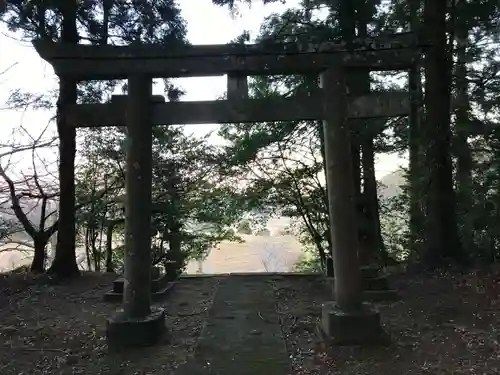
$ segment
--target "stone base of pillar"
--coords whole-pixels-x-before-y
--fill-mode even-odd
[[[106,329],[106,336],[109,350],[116,350],[128,348],[152,346],[160,342],[161,339],[165,337],[166,333],[165,313],[163,309],[159,308],[152,308],[151,314],[141,319],[130,319],[124,316],[121,310],[113,317],[107,320]]]
[[[318,329],[325,342],[330,345],[384,345],[389,344],[390,339],[387,333],[382,329],[379,313],[371,308],[365,303],[360,311],[352,312],[346,312],[338,308],[335,302],[326,302],[322,307],[322,317],[320,325]]]

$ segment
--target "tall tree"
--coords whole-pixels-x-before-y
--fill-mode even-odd
[[[451,150],[450,106],[451,84],[451,63],[447,40],[447,0],[424,0],[424,21],[427,40],[431,43],[425,59],[425,104],[426,112],[425,129],[428,145],[426,159],[426,164],[430,171],[428,186],[427,215],[427,239],[422,260],[431,268],[444,266],[451,261],[464,263],[464,253],[458,233],[456,214],[456,200],[453,182]]]
[[[468,60],[469,30],[470,23],[467,19],[466,13],[468,8],[467,0],[455,0],[456,2],[452,16],[455,20],[453,34],[455,38],[456,49],[455,47],[456,61],[454,72],[455,78],[455,107],[454,112],[456,133],[454,147],[457,158],[456,170],[458,210],[461,226],[461,237],[464,248],[471,252],[475,246],[473,240],[472,194],[472,176],[473,160],[471,147],[469,143],[469,135],[471,128],[470,114],[471,110],[469,95],[468,69],[467,64]]]
[[[61,112],[64,107],[76,103],[77,99],[77,82],[69,77],[60,77],[57,120],[57,129],[59,137],[59,178],[60,190],[58,239],[55,256],[52,264],[48,271],[60,277],[71,277],[79,274],[75,248],[76,244],[75,197],[75,166],[76,144],[76,129]],[[61,42],[71,44],[78,44],[79,40],[77,25],[77,0],[67,0],[60,3],[60,9],[62,16]]]
[[[421,125],[421,117],[423,113],[422,102],[422,96],[421,68],[420,63],[410,69],[409,76],[409,89],[411,97],[411,108],[409,118],[409,132],[408,136],[409,152],[409,216],[409,245],[414,256],[418,256],[421,249],[421,241],[423,234],[425,217],[423,212],[422,183],[424,170],[422,157],[423,155],[423,141]],[[408,0],[410,30],[418,34],[420,29],[420,20],[421,0]]]
[[[41,141],[43,134],[37,139],[33,140],[33,144],[29,146],[14,146],[7,152],[0,155],[1,160],[3,156],[10,158],[15,154],[26,151],[31,151],[32,167],[32,175],[21,173],[22,177],[19,181],[12,176],[20,171],[12,171],[14,164],[0,165],[0,176],[6,184],[6,191],[2,191],[2,195],[6,195],[11,207],[12,211],[27,235],[31,238],[34,252],[33,259],[30,268],[31,272],[40,273],[45,271],[46,247],[51,237],[58,229],[58,222],[55,218],[56,211],[51,209],[59,194],[59,189],[50,181],[46,181],[51,172],[47,170],[45,175],[40,173],[40,169],[37,165],[38,158],[37,149],[54,146],[54,139],[46,142]]]
[[[135,2],[130,3],[116,0],[91,0],[80,2],[75,0],[61,1],[24,0],[13,2],[2,18],[13,31],[21,30],[26,38],[47,38],[51,40],[75,44],[81,39],[94,44],[107,43],[110,39],[114,43],[129,43],[136,40],[163,43],[184,43],[186,31],[185,24],[176,3],[172,0]],[[60,155],[59,176],[61,185],[60,200],[60,211],[61,229],[58,233],[58,244],[55,258],[49,271],[60,276],[72,276],[78,274],[75,252],[76,233],[75,224],[75,173],[76,133],[74,127],[70,126],[63,117],[59,116],[57,125],[60,141]],[[114,89],[119,82],[108,82],[102,83],[88,82],[78,86],[79,100],[84,101],[100,101]],[[77,84],[66,77],[61,77],[58,107],[77,101]]]

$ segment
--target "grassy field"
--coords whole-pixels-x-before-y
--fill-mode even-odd
[[[287,272],[291,271],[294,265],[303,253],[300,245],[295,237],[290,235],[283,236],[271,236],[267,237],[259,236],[242,236],[245,241],[244,243],[224,242],[210,252],[207,258],[201,264],[195,261],[189,262],[186,272],[189,274],[198,272],[212,274],[216,274],[234,272]]]

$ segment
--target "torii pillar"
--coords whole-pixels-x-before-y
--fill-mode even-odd
[[[128,88],[126,122],[127,133],[126,139],[125,214],[125,252],[123,308],[113,317],[107,321],[106,334],[110,349],[128,347],[149,346],[157,343],[166,331],[164,310],[159,308],[152,308],[150,291],[151,277],[151,241],[152,171],[152,124],[151,120],[152,106],[152,77],[138,75],[128,77]]]
[[[349,133],[347,118],[348,101],[345,80],[346,73],[344,68],[339,64],[322,73],[320,77],[321,86],[324,93],[324,119],[323,123],[325,143],[326,173],[329,203],[330,231],[333,249],[334,279],[334,289],[335,301],[325,303],[322,308],[322,320],[319,327],[320,332],[327,342],[338,345],[358,345],[385,342],[387,337],[381,326],[379,313],[363,302],[363,297],[361,273],[358,255],[359,244],[357,220]]]

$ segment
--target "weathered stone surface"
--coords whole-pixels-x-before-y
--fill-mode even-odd
[[[150,287],[152,258],[151,251],[151,211],[152,181],[152,145],[153,139],[151,131],[144,131],[144,124],[151,124],[151,109],[152,81],[151,77],[142,75],[128,76],[128,102],[126,123],[127,133],[125,195],[125,226],[124,231],[125,237],[124,250],[124,278],[128,282],[124,283],[123,298],[123,309],[125,314],[130,317],[138,317],[145,316],[150,313],[151,297],[148,291]]]
[[[33,44],[42,57],[50,60],[55,59],[82,59],[115,60],[123,58],[133,60],[149,58],[149,59],[203,57],[217,56],[224,57],[233,56],[237,58],[257,56],[265,56],[272,55],[276,56],[293,55],[301,53],[329,52],[333,53],[365,50],[371,52],[378,50],[411,48],[423,42],[422,37],[412,32],[397,33],[370,37],[358,37],[353,39],[349,48],[343,40],[333,41],[325,41],[318,43],[299,42],[277,43],[268,41],[256,44],[243,44],[239,43],[212,45],[187,45],[170,46],[166,48],[164,44],[156,44],[146,43],[123,46],[95,46],[82,44],[74,45],[63,45],[42,39],[33,40]],[[243,64],[241,60],[234,63]]]
[[[235,74],[229,74],[227,78],[227,96],[228,100],[235,100],[248,99],[248,78],[245,74],[241,75]]]
[[[369,68],[373,70],[408,70],[421,55],[420,48],[415,48],[420,42],[413,33],[400,33],[391,35],[356,39],[352,44],[352,48],[349,52],[345,42],[301,43],[277,43],[206,45],[192,45],[166,48],[162,45],[149,44],[122,46],[96,46],[80,44],[69,46],[42,40],[35,40],[33,44],[39,55],[54,66],[55,74],[72,76],[80,80],[97,79],[123,79],[132,73],[160,77],[184,77],[217,76],[229,74],[263,75],[312,73],[319,72],[338,62],[350,67]]]
[[[318,120],[324,117],[322,102],[323,98],[321,90],[305,94],[299,94],[288,97],[280,97],[260,99],[248,99],[157,103],[152,105],[152,125],[220,123],[234,123],[278,121]],[[348,117],[359,119],[401,116],[408,115],[410,103],[408,92],[394,91],[391,92],[375,92],[357,96],[349,97],[347,107]],[[68,118],[70,123],[78,127],[91,127],[122,126],[126,121],[126,107],[121,100],[109,103],[101,104],[79,104],[65,108],[65,114]]]
[[[151,292],[151,301],[157,301],[161,300],[167,296],[177,284],[177,279],[171,280],[167,275],[163,275],[160,280],[157,280],[156,285],[153,281]],[[104,301],[109,302],[123,302],[123,284],[121,287],[122,292],[121,293],[118,285],[118,293],[114,289],[104,294]]]
[[[153,293],[157,292],[164,288],[168,282],[172,280],[165,274],[151,280],[150,290]],[[120,277],[113,282],[113,292],[123,294],[124,286],[124,278]]]
[[[351,132],[347,124],[347,103],[346,72],[341,66],[337,65],[323,72],[320,77],[320,84],[324,94],[324,119],[323,124],[325,157],[326,163],[325,167],[329,208],[330,233],[335,276],[334,289],[336,303],[344,309],[358,308],[362,300],[362,289],[360,268],[357,251],[359,247],[358,228],[355,205],[355,194],[351,152],[350,146]]]
[[[160,308],[152,308],[151,314],[141,319],[128,319],[123,312],[123,310],[119,311],[115,316],[107,321],[106,330],[106,335],[108,346],[111,350],[117,350],[127,348],[152,346],[156,344],[163,338],[166,333],[165,314],[164,310]]]
[[[320,330],[322,336],[326,343],[333,345],[356,345],[379,344],[388,344],[389,338],[381,326],[380,317],[379,313],[364,303],[361,310],[350,312],[346,312],[338,308],[335,302],[328,302],[322,305],[322,316]]]
[[[127,95],[112,95],[111,98],[111,102],[114,103],[118,103],[122,105],[128,105],[127,99]],[[151,98],[151,102],[154,103],[163,103],[166,101],[164,96],[162,95],[152,95]]]
[[[289,360],[280,326],[280,317],[276,310],[276,299],[272,284],[252,275],[244,276],[231,275],[224,278],[219,285],[216,296],[210,311],[207,323],[200,336],[199,342],[192,360],[179,368],[175,375],[255,375],[274,374],[278,375],[291,373]],[[264,276],[271,281],[273,276]]]

